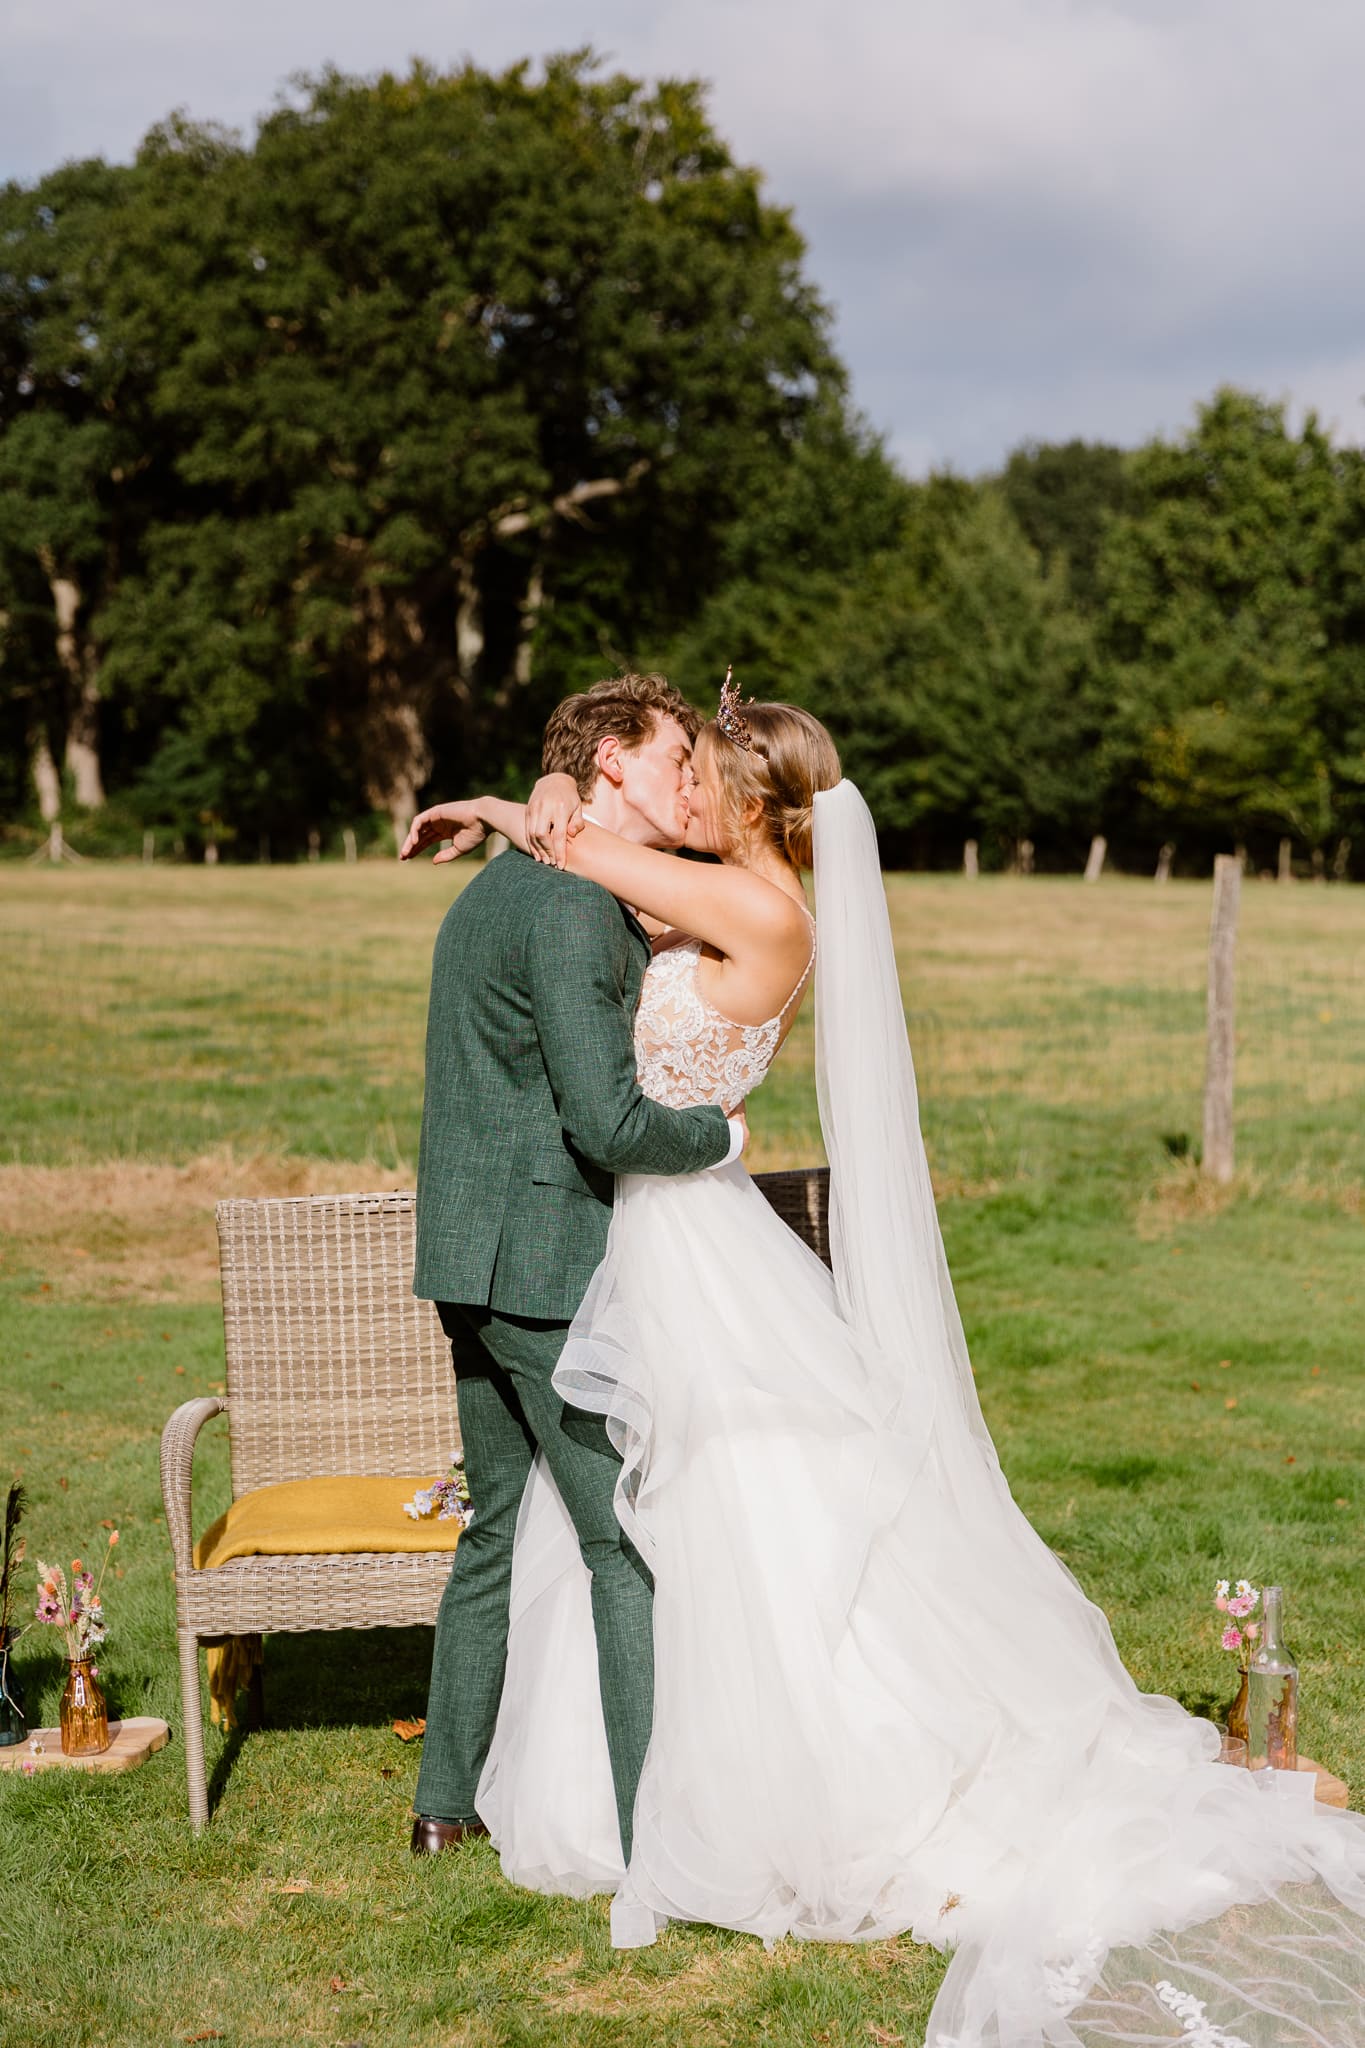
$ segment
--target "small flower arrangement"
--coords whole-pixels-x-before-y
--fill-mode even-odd
[[[1261,1592],[1245,1579],[1238,1579],[1234,1589],[1229,1579],[1220,1579],[1215,1586],[1214,1606],[1217,1613],[1228,1617],[1221,1634],[1220,1645],[1223,1649],[1238,1656],[1239,1669],[1245,1670],[1251,1650],[1261,1632],[1259,1623],[1248,1618],[1254,1614]]]
[[[111,1529],[98,1577],[78,1559],[72,1560],[70,1588],[63,1569],[37,1561],[39,1592],[34,1621],[59,1628],[65,1634],[67,1657],[72,1663],[89,1658],[90,1652],[107,1638],[100,1589],[110,1556],[119,1539],[118,1529]]]
[[[463,1531],[470,1526],[474,1517],[469,1488],[465,1474],[463,1452],[458,1450],[453,1456],[450,1477],[436,1480],[430,1488],[419,1489],[412,1500],[404,1504],[404,1514],[415,1520],[435,1514],[439,1520],[456,1519]]]

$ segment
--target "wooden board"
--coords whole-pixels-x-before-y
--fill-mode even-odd
[[[1349,1789],[1343,1781],[1309,1758],[1299,1757],[1297,1767],[1299,1772],[1311,1771],[1316,1774],[1315,1798],[1320,1802],[1339,1809],[1347,1809],[1349,1804]]]
[[[73,1758],[62,1754],[60,1728],[34,1729],[23,1743],[0,1748],[0,1770],[37,1770],[59,1767],[97,1772],[116,1772],[135,1768],[169,1742],[169,1727],[163,1720],[151,1717],[136,1717],[109,1723],[111,1746],[100,1754]],[[35,1754],[31,1746],[35,1742],[42,1744],[41,1753]]]

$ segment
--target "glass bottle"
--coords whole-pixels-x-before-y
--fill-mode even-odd
[[[1263,1590],[1262,1632],[1250,1659],[1248,1678],[1248,1762],[1251,1769],[1273,1768],[1294,1771],[1297,1767],[1298,1669],[1282,1636],[1282,1589],[1274,1585]]]

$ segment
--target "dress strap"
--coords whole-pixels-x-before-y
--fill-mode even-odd
[[[815,966],[817,950],[815,928],[815,921],[811,917],[811,951],[806,967],[781,1009],[775,1021],[781,1024],[785,1019],[788,1012],[802,994]]]

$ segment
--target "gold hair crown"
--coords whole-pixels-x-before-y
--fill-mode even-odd
[[[749,751],[754,751],[753,737],[748,724],[742,715],[740,695],[732,682],[732,665],[728,665],[720,696],[720,703],[715,722],[718,730],[731,741]]]

